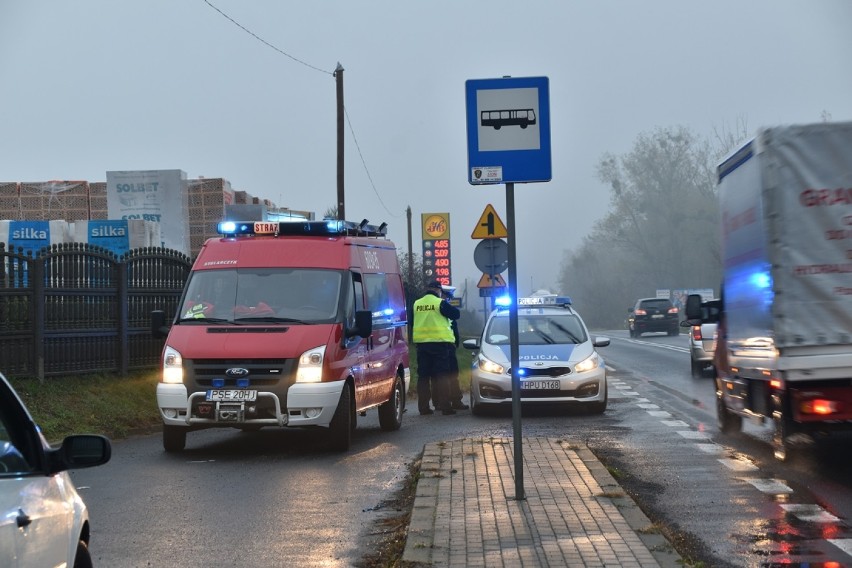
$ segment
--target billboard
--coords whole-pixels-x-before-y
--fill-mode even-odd
[[[107,202],[108,218],[126,220],[138,219],[160,223],[162,246],[180,251],[186,254],[190,254],[187,177],[183,170],[149,170],[145,171],[107,171]]]

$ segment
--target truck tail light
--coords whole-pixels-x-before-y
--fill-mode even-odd
[[[812,399],[812,400],[801,401],[800,409],[803,414],[829,415],[837,413],[841,411],[840,406],[837,401],[821,399]]]
[[[701,327],[696,325],[697,326],[692,326],[692,333],[693,339],[697,341],[701,341],[702,339]]]

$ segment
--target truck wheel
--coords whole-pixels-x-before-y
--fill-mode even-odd
[[[353,416],[354,414],[352,407],[350,389],[348,384],[344,384],[337,407],[331,421],[327,432],[329,447],[335,451],[348,451],[351,445]]]
[[[789,413],[784,411],[784,403],[779,394],[773,397],[773,410],[772,415],[774,426],[774,431],[772,441],[773,451],[774,457],[778,460],[783,462],[788,460],[790,448],[788,438],[792,432],[792,425],[789,417]]]
[[[401,426],[404,407],[404,391],[402,381],[398,376],[395,381],[391,397],[384,403],[380,405],[378,410],[380,427],[385,431],[393,431],[398,430]]]
[[[718,426],[721,432],[728,434],[739,433],[742,429],[742,417],[729,411],[725,405],[720,382],[717,382],[716,395],[717,421]]]
[[[166,452],[180,452],[184,450],[186,442],[187,428],[177,426],[163,425],[163,447]]]

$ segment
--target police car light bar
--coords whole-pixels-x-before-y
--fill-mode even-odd
[[[558,296],[554,294],[549,295],[522,297],[518,298],[517,304],[519,308],[526,307],[534,307],[538,306],[543,307],[549,306],[560,307],[570,306],[572,302],[569,296]],[[510,296],[503,296],[495,299],[495,305],[501,308],[508,308],[512,302]]]
[[[294,235],[317,236],[332,236],[336,235],[349,236],[385,236],[387,227],[386,222],[377,227],[363,222],[359,223],[337,220],[327,219],[320,221],[222,221],[217,224],[217,232],[225,237],[250,236],[271,236]]]

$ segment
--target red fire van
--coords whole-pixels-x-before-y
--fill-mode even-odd
[[[331,220],[303,222],[220,222],[220,238],[209,239],[198,254],[185,287],[179,310],[169,327],[162,312],[153,313],[153,334],[167,337],[162,356],[162,376],[157,388],[157,398],[164,425],[162,442],[166,451],[182,451],[189,431],[221,426],[253,431],[265,426],[325,428],[331,448],[342,451],[348,450],[358,414],[377,407],[381,429],[390,431],[400,429],[410,378],[405,302],[396,249],[381,226]]]

